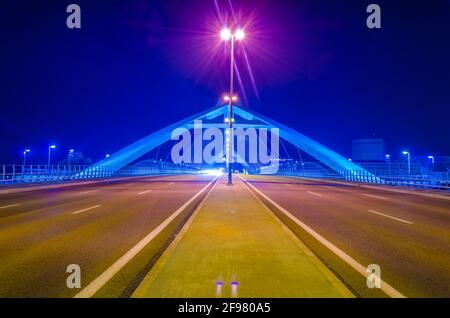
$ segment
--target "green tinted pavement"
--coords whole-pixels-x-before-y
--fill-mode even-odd
[[[237,177],[234,178],[234,186],[230,187],[225,184],[227,178],[223,177],[211,192],[209,196],[180,234],[158,261],[135,292],[133,297],[232,297],[232,282],[236,282],[234,289],[235,297],[352,297],[351,292],[296,238],[274,217]],[[223,286],[218,285],[217,281],[223,281]]]

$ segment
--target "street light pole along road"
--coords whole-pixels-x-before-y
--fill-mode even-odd
[[[229,133],[228,156],[228,185],[232,185],[233,156],[233,152],[232,143],[234,137],[233,134],[233,104],[234,82],[234,52],[235,40],[242,41],[246,35],[242,29],[239,29],[233,34],[230,29],[227,28],[222,30],[220,35],[223,41],[227,41],[231,40],[230,63],[230,80],[229,103]]]
[[[412,174],[411,173],[411,155],[409,151],[403,151],[402,153],[407,156],[408,166],[408,175]]]
[[[68,167],[70,171],[71,160],[72,155],[73,157],[74,149],[70,149],[68,153]]]
[[[30,151],[30,149],[26,149],[23,153],[23,164],[24,168],[26,164],[26,159],[27,155]]]
[[[51,157],[51,149],[55,149],[56,147],[55,145],[51,145],[50,147],[49,145],[48,152],[48,160],[47,173],[50,169]]]

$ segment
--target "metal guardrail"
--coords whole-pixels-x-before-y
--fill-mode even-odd
[[[303,171],[279,171],[276,175],[289,176],[323,179],[327,179],[343,181],[348,181],[358,183],[365,183],[398,186],[408,186],[422,188],[438,189],[450,191],[450,180],[444,179],[429,178],[428,176],[417,175],[403,176],[377,176],[367,171],[353,171],[349,170],[343,171],[311,171],[305,170]]]
[[[0,165],[0,184],[34,183],[45,182],[63,181],[89,179],[96,179],[110,177],[135,176],[166,174],[172,174],[193,173],[199,171],[194,168],[176,164],[157,161],[154,165],[144,166],[131,166],[123,167],[118,170],[110,166],[100,167],[96,167],[77,165],[66,166],[58,165],[53,165],[49,166],[45,165]]]

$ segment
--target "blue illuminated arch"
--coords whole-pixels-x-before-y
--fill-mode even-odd
[[[235,128],[239,127],[246,128],[250,127],[278,128],[280,137],[290,143],[302,150],[337,172],[346,171],[367,171],[359,166],[347,160],[347,159],[323,145],[293,129],[265,116],[248,109],[237,106],[233,106],[234,114],[240,117],[245,121],[249,121],[252,123],[241,123],[236,120]],[[228,105],[224,105],[211,108],[170,125],[120,150],[109,157],[93,165],[90,169],[94,169],[97,167],[107,167],[113,173],[161,145],[171,140],[172,131],[178,128],[192,129],[195,120],[204,120],[209,121],[220,116],[228,116]],[[210,127],[227,128],[227,124],[221,123],[211,123],[203,124],[204,128]]]

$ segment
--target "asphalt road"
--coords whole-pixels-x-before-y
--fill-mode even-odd
[[[192,198],[211,181],[213,177],[187,176],[147,177],[16,193],[0,194],[0,297],[73,297],[79,290],[67,288],[66,281],[68,274],[65,270],[70,263],[80,265],[83,287],[93,281],[153,230],[159,226],[175,211]],[[250,184],[312,229],[363,265],[376,264],[380,266],[383,280],[407,297],[450,297],[450,201],[411,194],[355,187],[325,182],[278,177],[246,177]],[[380,296],[368,289],[362,276],[338,261],[327,248],[307,234],[294,228],[293,231],[356,295],[370,297]],[[145,267],[154,251],[143,251],[141,259],[111,281],[113,291],[103,291],[104,296],[120,296],[141,270],[145,274]]]
[[[245,178],[261,192],[315,231],[363,265],[376,264],[380,266],[382,279],[390,284],[407,297],[450,297],[450,200],[425,197],[413,194],[398,193],[375,189],[361,188],[326,182],[279,177],[265,177],[259,176]],[[320,254],[324,252],[323,246],[300,233],[300,237],[315,252],[358,294],[365,295],[363,280],[354,282],[362,277],[348,274],[348,270],[335,264],[333,259]]]
[[[0,195],[0,297],[73,297],[79,290],[67,288],[66,281],[68,274],[65,270],[70,263],[80,265],[83,286],[93,280],[169,216],[210,182],[213,177],[189,176],[168,176],[166,177],[149,177],[67,187],[56,189],[42,190]],[[129,282],[123,281],[124,286]]]

